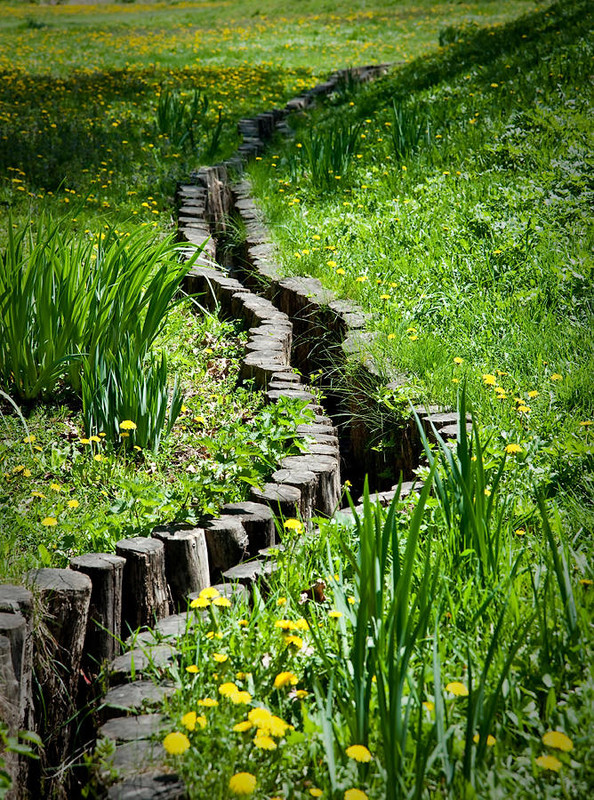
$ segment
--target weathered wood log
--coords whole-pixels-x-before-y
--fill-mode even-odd
[[[116,542],[116,553],[126,559],[123,577],[122,606],[122,633],[154,622],[169,613],[169,600],[166,580],[164,546],[162,542],[149,537],[134,537]]]
[[[124,712],[128,714],[138,712],[144,708],[152,706],[160,707],[166,697],[174,693],[174,687],[170,685],[158,685],[148,680],[137,680],[132,682],[115,686],[108,691],[101,705],[98,710],[103,722]]]
[[[287,485],[295,487],[300,491],[300,498],[297,517],[307,524],[314,514],[314,509],[317,491],[318,477],[314,472],[304,469],[284,469],[278,470],[272,474],[271,480],[278,484]]]
[[[109,788],[106,800],[187,800],[187,791],[184,783],[174,774],[164,772],[155,774],[154,772],[150,774],[142,774],[128,779]]]
[[[33,594],[23,586],[4,584],[0,586],[0,612],[22,618],[25,624],[22,647],[15,642],[13,637],[1,637],[7,642],[8,654],[4,653],[0,659],[0,719],[4,719],[5,710],[4,705],[8,703],[7,715],[9,711],[12,721],[6,720],[13,734],[19,730],[33,730],[35,726],[33,708],[32,678],[33,666]],[[25,797],[31,759],[14,755],[8,763],[7,768],[13,779],[13,787],[8,796],[8,800],[19,800]],[[12,697],[12,691],[15,686],[17,690],[16,699]],[[16,655],[20,661],[20,665],[13,663]]]
[[[122,604],[122,587],[125,558],[111,554],[98,553],[83,555],[72,559],[70,563],[71,569],[85,574],[91,579],[92,589],[83,660],[83,667],[96,673],[104,661],[111,661],[120,651]]]
[[[249,541],[245,529],[237,517],[226,515],[205,524],[205,532],[212,580],[218,579],[221,572],[240,562],[249,555]]]
[[[152,533],[153,537],[163,542],[165,549],[165,570],[174,608],[187,608],[187,596],[193,592],[198,591],[210,585],[209,560],[204,529],[179,525],[156,527]]]
[[[36,633],[34,667],[38,689],[35,699],[35,710],[40,734],[44,742],[42,762],[47,772],[63,763],[69,754],[77,708],[76,703],[80,670],[92,588],[89,576],[67,569],[42,568],[29,573],[28,580],[33,590],[38,592],[44,611],[43,623]],[[57,775],[42,788],[40,796],[51,796],[61,777]]]
[[[18,729],[19,703],[19,683],[15,674],[12,653],[11,640],[0,632],[0,721],[4,722],[8,727],[11,734],[15,733]]]
[[[241,522],[248,536],[250,556],[255,556],[261,549],[276,543],[276,532],[273,513],[268,505],[247,501],[239,503],[228,503],[223,506],[223,514],[234,516]]]
[[[27,638],[27,623],[25,617],[19,613],[12,613],[0,612],[0,636],[5,637],[9,643],[13,670],[15,679],[20,687],[22,676],[27,667],[25,660],[25,650]],[[20,724],[21,718],[19,705],[18,701],[14,712],[16,724]]]
[[[274,514],[283,519],[293,518],[298,516],[301,505],[301,494],[299,489],[291,485],[283,485],[272,483],[267,483],[260,489],[252,486],[251,494],[255,501],[264,503],[270,506]]]
[[[20,728],[19,719],[20,693],[20,686],[14,671],[11,642],[7,636],[0,635],[0,721],[7,725],[9,735],[15,735]],[[2,756],[4,769],[12,781],[12,788],[7,795],[7,800],[16,800],[24,795],[19,792],[20,776],[21,768],[17,754],[4,752]]]
[[[0,612],[7,612],[20,613],[26,621],[26,631],[21,674],[17,676],[20,688],[19,711],[19,725],[21,729],[33,730],[32,666],[33,662],[33,595],[26,587],[3,583],[0,587]],[[24,763],[29,760],[23,759]]]
[[[305,455],[301,456],[290,456],[282,460],[280,468],[313,471],[318,477],[314,510],[323,515],[331,516],[337,506],[340,499],[340,467],[338,458],[325,455]]]

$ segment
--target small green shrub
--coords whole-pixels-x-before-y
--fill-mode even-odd
[[[392,105],[389,109],[389,130],[396,158],[401,161],[408,155],[417,151],[422,143],[429,146],[431,139],[431,126],[429,118],[423,115],[417,107],[393,101]]]
[[[158,101],[156,111],[156,123],[158,132],[167,136],[174,147],[182,148],[187,140],[193,150],[196,144],[196,135],[202,121],[208,110],[209,103],[208,98],[195,89],[188,100],[178,92],[167,88],[162,88]]]
[[[318,191],[333,191],[349,182],[350,171],[360,134],[361,125],[359,123],[346,122],[322,131],[309,130],[298,150],[298,155],[292,157],[290,168],[293,173],[303,174],[309,181],[314,189]]]
[[[170,393],[168,386],[167,361],[164,351],[159,356],[151,353],[147,356],[138,353],[128,338],[116,353],[95,351],[92,359],[85,361],[82,385],[83,415],[84,425],[88,435],[103,433],[112,444],[121,444],[130,449],[134,446],[157,452],[163,435],[169,434],[181,410],[182,397],[176,380]]]
[[[35,226],[25,225],[15,232],[10,227],[6,248],[0,255],[0,380],[11,393],[26,401],[51,394],[62,379],[76,391],[80,390],[82,362],[97,352],[116,354],[126,340],[139,358],[146,354],[163,325],[165,317],[183,276],[191,266],[190,261],[181,266],[177,259],[178,246],[169,238],[158,242],[151,231],[142,228],[131,235],[121,235],[112,227],[91,239],[75,234],[71,226],[42,215]]]

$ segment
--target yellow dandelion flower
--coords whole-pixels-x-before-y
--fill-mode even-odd
[[[181,723],[188,731],[192,731],[196,728],[197,715],[195,711],[191,711],[183,715],[181,719]]]
[[[186,671],[189,673],[194,674],[198,673],[199,669],[197,665],[194,664],[186,667]]]
[[[520,404],[522,405],[518,405],[517,409],[518,413],[528,413],[532,410],[531,409],[530,407],[524,404]]]
[[[518,444],[514,443],[509,443],[505,448],[505,452],[509,454],[517,454],[523,452],[523,448]]]
[[[269,721],[272,716],[271,712],[266,709],[262,707],[256,707],[251,710],[248,714],[248,720],[254,725],[261,728]]]
[[[219,686],[218,690],[220,694],[227,697],[235,692],[239,691],[239,690],[236,684],[232,682],[225,682]]]
[[[228,598],[224,597],[218,597],[213,600],[213,605],[220,607],[224,607],[227,608],[232,606],[231,602]]]
[[[287,601],[287,598],[285,597],[279,597],[276,602],[277,607],[278,606],[282,606],[286,605]]]
[[[303,646],[303,639],[296,635],[289,635],[284,638],[286,644],[293,647],[299,651]]]
[[[26,443],[33,443],[35,442],[37,438],[34,434],[27,435],[29,436],[24,437],[23,442]]]
[[[309,630],[309,623],[304,618],[300,618],[294,622],[294,629],[297,630],[305,631]]]
[[[532,399],[534,399],[539,396],[539,392],[536,390],[532,390],[528,392],[528,397]]]
[[[284,521],[284,528],[288,530],[292,530],[298,533],[303,532],[304,527],[302,522],[294,518],[290,518]]]
[[[465,685],[460,682],[454,681],[456,682],[451,682],[446,685],[445,689],[449,692],[456,696],[465,697],[469,695],[468,689]]]
[[[336,274],[341,275],[345,275],[346,273],[346,272],[343,268],[339,268],[336,270]]]
[[[310,795],[314,797],[321,797],[323,793],[324,792],[320,789],[316,787],[312,787],[309,791]]]
[[[521,528],[515,530],[515,535],[520,536],[524,536],[526,533],[525,529]]]
[[[241,772],[233,775],[229,781],[229,790],[236,795],[249,795],[253,793],[257,784],[256,777],[252,774],[248,772]]]
[[[343,613],[337,610],[331,610],[327,613],[329,617],[335,619],[341,618],[343,615]]]
[[[464,359],[460,357],[454,357],[453,361],[454,361],[455,364],[460,365],[463,363]]]
[[[196,717],[196,723],[199,727],[203,729],[207,726],[207,719],[204,715],[200,715]]]
[[[486,741],[487,747],[491,747],[495,745],[496,741],[495,737],[490,734],[488,734]],[[479,734],[475,734],[473,738],[473,740],[477,745],[480,741],[480,736]]]
[[[363,791],[359,789],[355,788],[350,789],[346,790],[344,796],[344,800],[368,800],[368,795]]]
[[[278,689],[288,685],[295,685],[298,683],[298,679],[296,675],[292,672],[288,671],[278,673],[274,680],[274,688]]]
[[[238,690],[228,696],[231,702],[237,705],[244,704],[249,704],[252,699],[252,695],[248,691],[242,690]]]
[[[282,630],[294,630],[295,624],[292,620],[284,619],[280,619],[275,621],[274,626]]]
[[[234,725],[232,730],[235,732],[239,732],[241,733],[245,732],[249,730],[253,727],[252,723],[248,720],[244,720]]]
[[[162,742],[163,746],[167,752],[174,755],[178,755],[184,753],[190,746],[190,742],[188,738],[184,733],[178,731],[168,734]]]
[[[52,527],[57,525],[57,518],[52,516],[48,516],[44,518],[43,518],[41,522],[41,525],[45,527]]]
[[[137,427],[136,423],[131,420],[123,420],[120,424],[119,426],[120,430],[130,431],[131,429],[132,431],[137,429]]]
[[[102,462],[104,459],[103,455],[101,454],[95,454],[93,458],[94,458],[94,460],[98,462]]]
[[[434,711],[435,709],[435,705],[433,701],[424,701],[423,703],[423,707],[430,713]]]
[[[223,663],[227,661],[228,659],[228,654],[214,653],[213,658],[216,663]]]
[[[563,764],[555,757],[550,755],[543,755],[537,758],[536,758],[535,762],[539,767],[556,772],[559,772]]]
[[[491,374],[485,374],[481,376],[485,385],[496,385],[497,381],[497,380],[495,376]]]
[[[348,757],[362,763],[367,763],[371,761],[373,757],[372,755],[366,746],[362,745],[355,744],[348,747],[345,752]]]
[[[74,499],[72,499],[67,502],[68,507],[73,509],[78,508],[80,504],[78,500]]]
[[[212,587],[207,587],[203,589],[199,593],[199,597],[211,600],[216,598],[220,596],[220,592],[215,588],[211,586]]]
[[[191,601],[190,606],[192,608],[205,608],[210,606],[210,601],[206,598],[202,597],[198,597]]]
[[[297,689],[299,690],[295,690],[295,697],[298,699],[303,699],[308,696],[308,692],[306,690],[302,689]]]
[[[545,745],[551,747],[561,750],[564,752],[570,752],[573,748],[573,742],[567,735],[560,731],[554,730],[556,731],[549,731],[543,735],[542,740]]]
[[[564,378],[563,377],[561,374],[557,373],[553,373],[550,377],[552,381],[560,381]]]
[[[277,748],[276,742],[268,735],[259,731],[253,739],[254,745],[260,749],[269,750],[273,750]]]
[[[219,705],[218,700],[211,698],[206,697],[197,701],[197,705],[207,708],[212,708]]]

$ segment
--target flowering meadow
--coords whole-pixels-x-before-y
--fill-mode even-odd
[[[346,85],[315,108],[290,120],[296,137],[278,142],[250,165],[249,176],[287,274],[310,274],[369,311],[370,352],[382,380],[366,389],[382,413],[368,423],[373,447],[390,455],[395,428],[413,404],[439,403],[459,409],[458,443],[423,438],[423,458],[412,494],[383,508],[344,489],[344,511],[308,526],[298,519],[276,520],[282,547],[272,551],[266,577],[247,592],[206,588],[192,601],[176,659],[151,674],[176,689],[161,706],[165,728],[155,741],[168,767],[183,778],[191,800],[251,797],[267,800],[585,799],[594,785],[592,398],[591,163],[590,94],[592,11],[584,0],[557,3],[360,0],[346,4],[269,0],[41,5],[0,1],[0,352],[0,561],[3,579],[15,582],[32,566],[63,566],[77,552],[112,550],[116,541],[173,520],[196,523],[265,480],[281,457],[296,451],[295,428],[312,417],[297,402],[264,407],[260,394],[236,382],[246,331],[175,292],[184,273],[173,241],[175,185],[199,166],[229,156],[238,144],[237,120],[281,104],[339,67],[389,61],[394,67],[371,86]],[[320,389],[347,399],[355,377],[331,362]],[[93,798],[107,748],[85,756],[84,794]],[[155,290],[159,314],[146,300]]]

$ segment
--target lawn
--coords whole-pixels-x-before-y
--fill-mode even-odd
[[[372,355],[383,379],[404,376],[396,390],[375,389],[375,397],[398,419],[414,401],[447,404],[472,413],[472,432],[461,429],[458,445],[428,444],[416,492],[382,510],[366,498],[363,509],[305,528],[300,520],[278,520],[284,547],[276,555],[277,568],[246,601],[205,590],[191,605],[195,620],[179,643],[179,659],[153,677],[172,681],[178,691],[165,703],[164,751],[194,800],[252,795],[266,799],[395,800],[402,798],[584,798],[594,785],[592,639],[592,411],[591,174],[588,79],[592,68],[591,9],[581,0],[551,6],[530,2],[355,2],[347,6],[304,0],[295,11],[274,0],[254,2],[56,5],[0,3],[0,183],[2,276],[17,285],[30,266],[35,279],[19,301],[20,317],[3,310],[2,363],[0,482],[3,579],[16,580],[29,566],[64,565],[75,552],[112,549],[115,541],[173,519],[197,522],[263,479],[292,438],[300,407],[266,407],[250,386],[235,387],[245,331],[186,299],[171,303],[182,271],[172,242],[175,185],[198,166],[228,156],[238,144],[237,119],[280,104],[340,66],[391,61],[394,69],[371,86],[350,88],[291,121],[296,133],[251,164],[249,174],[286,274],[312,274],[341,296],[354,298],[371,313]],[[64,286],[75,312],[62,355],[35,303],[49,307],[47,273]],[[329,390],[347,397],[352,377],[331,366]],[[162,293],[162,313],[153,320],[142,300],[153,286]],[[150,382],[155,399],[141,415],[137,390]],[[391,432],[377,424],[373,444],[389,452]],[[122,324],[104,324],[106,306]],[[111,389],[126,384],[125,398]]]
[[[230,154],[238,142],[236,123],[240,117],[282,103],[336,67],[364,61],[405,60],[436,47],[440,32],[448,20],[498,22],[532,5],[523,2],[470,4],[452,9],[450,5],[351,4],[348,9],[323,8],[316,3],[301,4],[298,13],[285,11],[280,3],[182,3],[71,5],[51,6],[2,2],[0,20],[0,202],[6,210],[0,223],[0,238],[6,246],[9,230],[23,232],[41,213],[60,220],[68,242],[83,245],[107,229],[124,235],[145,226],[161,238],[174,230],[174,186],[199,166]],[[65,396],[45,391],[45,403],[26,406],[27,432],[9,404],[2,407],[2,505],[6,528],[4,571],[14,577],[25,565],[59,563],[81,548],[106,546],[123,532],[148,531],[156,508],[173,514],[164,485],[171,480],[149,465],[150,496],[141,502],[133,496],[146,490],[121,488],[115,474],[102,507],[100,493],[93,488],[98,469],[73,484],[69,464],[69,437],[89,438],[80,413],[80,390]],[[169,352],[171,372],[184,380],[187,394],[200,396],[199,383],[209,364],[188,368],[189,353],[207,348],[209,337],[221,342],[220,351],[236,352],[235,340],[222,339],[218,322],[187,321],[204,347],[189,338],[184,360],[176,362],[174,332],[185,324],[178,310],[152,350]],[[90,515],[79,515],[79,524],[61,518],[67,488],[71,501],[93,500]],[[136,460],[121,467],[143,484],[141,465]],[[194,403],[195,416],[212,420],[211,408]],[[149,510],[148,516],[119,520],[141,505]],[[57,454],[42,457],[25,438],[39,437],[35,444]],[[7,371],[2,388],[19,403]],[[61,520],[51,531],[40,523],[47,518]],[[53,485],[61,485],[60,503],[54,503]],[[225,396],[233,381],[212,392]],[[175,511],[185,506],[180,494]]]

